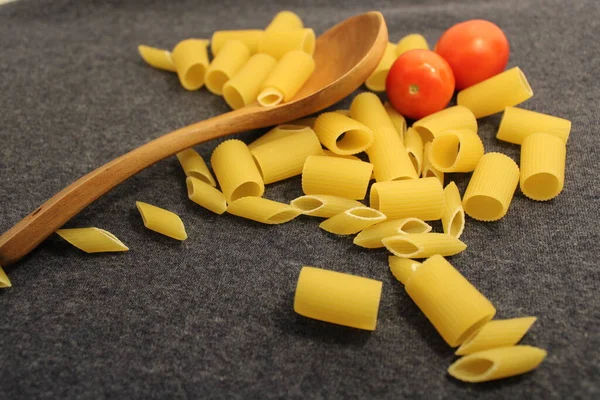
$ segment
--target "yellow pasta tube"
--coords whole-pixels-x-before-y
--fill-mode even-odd
[[[12,287],[12,284],[2,267],[0,265],[0,288],[5,288]]]
[[[305,266],[300,273],[295,293],[294,304],[294,312],[306,317],[331,323],[372,331],[376,329],[377,319],[382,287],[382,282],[358,276],[311,267]]]
[[[396,45],[392,43],[388,43],[383,57],[378,65],[371,75],[367,79],[365,83],[368,89],[373,91],[380,92],[385,91],[386,87],[386,81],[388,73],[396,59]]]
[[[219,95],[223,95],[223,87],[248,61],[250,57],[250,50],[242,41],[236,40],[230,40],[224,45],[219,53],[213,60],[206,72],[205,80],[207,89],[213,93]]]
[[[264,192],[264,182],[249,150],[245,143],[236,139],[224,141],[212,152],[211,164],[220,186],[226,198],[228,203],[230,203],[242,197],[251,196],[261,197]]]
[[[388,262],[390,270],[394,277],[400,282],[405,285],[414,272],[421,266],[420,262],[407,258],[403,258],[395,256],[388,256]]]
[[[448,369],[448,373],[455,378],[462,381],[474,383],[495,380],[527,373],[537,368],[543,361],[547,355],[547,351],[536,347],[520,345],[516,346],[502,347],[478,352],[461,358],[453,363]]]
[[[477,220],[484,221],[495,221],[500,219],[506,215],[513,197],[516,188],[519,181],[519,168],[514,161],[504,154],[491,152],[484,155],[481,159],[474,171],[463,197],[463,208],[467,215]]]
[[[330,157],[336,157],[341,158],[358,161],[362,161],[360,158],[354,155],[345,155],[337,154],[329,150],[323,150],[323,155]]]
[[[271,107],[283,102],[287,102],[293,98],[312,74],[315,67],[315,63],[312,56],[300,51],[290,51],[281,58],[271,73],[263,84],[257,99],[260,104],[265,107]]]
[[[314,129],[321,143],[327,148],[336,154],[345,155],[357,154],[365,150],[372,145],[374,138],[373,132],[366,126],[338,112],[322,113],[315,122]]]
[[[226,211],[231,214],[265,224],[280,224],[288,222],[297,217],[302,212],[291,205],[259,197],[253,197],[249,196],[240,198],[230,203]]]
[[[521,145],[521,162],[520,187],[522,192],[530,199],[540,201],[547,201],[557,196],[563,190],[566,156],[566,145],[561,139],[555,136],[543,133],[527,136]]]
[[[385,215],[379,211],[365,206],[361,206],[346,210],[322,222],[319,226],[322,229],[328,232],[340,235],[348,235],[353,234],[370,227],[386,219]]]
[[[314,52],[316,40],[314,31],[309,27],[304,29],[300,29],[285,31],[280,31],[276,30],[266,31],[259,41],[258,48],[258,52],[269,54],[278,60],[284,57],[288,52],[299,51],[304,53],[312,58]]]
[[[533,92],[524,74],[518,67],[515,67],[460,91],[457,96],[457,104],[462,105],[468,108],[472,111],[476,118],[482,118],[503,111],[506,107],[515,106],[525,101],[533,96]]]
[[[443,188],[440,182],[435,178],[423,178],[421,179],[400,181],[384,182],[378,182],[372,185],[370,195],[370,206],[382,212],[390,219],[397,219],[410,217],[419,218],[426,221],[440,219],[443,214],[445,203]]]
[[[201,88],[204,84],[205,74],[209,64],[207,49],[208,41],[199,39],[188,39],[180,42],[175,46],[171,54],[172,60],[177,72],[180,82],[185,89],[192,91]]]
[[[251,152],[265,184],[276,182],[302,173],[304,164],[308,156],[313,155],[322,155],[322,150],[321,145],[316,135],[309,127],[292,135],[286,135],[286,136],[252,148]]]
[[[421,174],[423,162],[423,142],[421,137],[414,128],[410,128],[405,132],[404,142],[406,150],[413,165],[419,177]]]
[[[462,130],[449,130],[442,133],[435,137],[431,143],[429,158],[433,166],[438,170],[444,172],[472,172],[481,158],[484,154],[484,145],[477,133],[470,130],[464,129]]]
[[[183,223],[179,216],[172,212],[150,204],[139,201],[136,201],[136,206],[143,220],[143,222],[146,228],[172,238],[183,241],[183,240],[187,239],[187,234]]]
[[[444,256],[449,256],[457,254],[465,250],[467,246],[457,238],[451,235],[443,233],[419,233],[415,234],[408,234],[385,237],[382,240],[383,245],[391,252],[398,257],[413,258],[426,258],[438,254]]]
[[[273,19],[265,29],[265,32],[298,30],[304,27],[303,23],[301,19],[298,15],[293,12],[285,10],[278,13],[276,15]]]
[[[216,182],[209,170],[204,160],[195,150],[190,148],[176,154],[176,156],[182,167],[186,176],[190,176],[200,180],[214,187],[216,186]]]
[[[114,235],[107,231],[94,227],[89,228],[82,228],[60,229],[55,232],[72,245],[87,253],[112,252],[118,252],[127,251],[130,249],[124,244]]]
[[[309,195],[313,194],[316,195],[323,194],[344,197],[359,200],[365,197],[373,168],[372,164],[364,162],[334,157],[320,156],[309,156],[306,160],[302,173],[302,188],[304,193]]]
[[[431,142],[427,142],[424,144],[423,159],[422,177],[425,178],[433,177],[439,180],[443,186],[444,180],[444,173],[436,169],[431,163],[429,156]]]
[[[192,176],[188,176],[186,179],[186,183],[188,195],[188,198],[197,204],[219,215],[224,213],[227,208],[227,203],[224,194],[214,187],[208,184],[204,181],[198,179]]]
[[[243,42],[248,48],[252,54],[258,53],[258,42],[265,32],[262,30],[231,30],[223,31],[215,31],[212,36],[210,43],[213,57],[216,57],[226,43],[231,40],[238,40]]]
[[[313,131],[310,127],[300,125],[288,124],[284,124],[275,127],[270,130],[266,133],[258,138],[254,141],[248,145],[249,149],[253,149],[264,144],[283,138],[289,135],[298,134],[305,131]]]
[[[516,345],[523,337],[538,318],[532,317],[517,318],[502,320],[492,320],[485,325],[478,331],[465,340],[455,353],[457,355],[465,355],[489,349]]]
[[[254,54],[247,62],[233,77],[224,84],[222,90],[224,98],[228,105],[233,109],[238,109],[256,101],[258,95],[262,84],[275,67],[276,61],[273,57],[267,54]]]
[[[571,121],[561,118],[516,107],[507,107],[504,111],[496,137],[497,139],[511,143],[522,144],[525,138],[531,134],[540,133],[546,133],[557,137],[563,140],[567,144],[571,128]]]
[[[155,48],[149,46],[143,45],[138,45],[138,51],[143,60],[149,65],[155,68],[169,71],[176,72],[176,68],[172,60],[171,53],[167,50]]]
[[[423,35],[417,34],[409,34],[400,39],[396,47],[396,53],[397,57],[408,51],[416,49],[422,49],[429,50],[428,44],[426,40]]]
[[[417,233],[426,233],[431,231],[432,227],[425,222],[417,218],[405,218],[382,222],[363,230],[354,238],[353,243],[364,248],[380,248],[384,247],[382,239],[386,237],[402,234]]]
[[[376,181],[378,182],[407,179],[417,179],[418,177],[415,170],[397,131],[378,97],[373,93],[362,93],[355,97],[352,103],[350,112],[353,119],[362,123],[371,129],[374,133],[374,143],[366,150],[370,161],[374,166],[374,170]]]
[[[466,338],[479,329],[493,318],[496,312],[495,308],[484,295],[479,292],[465,277],[440,255],[434,255],[422,263],[407,279],[405,289],[409,295],[448,344],[452,347],[456,347],[463,343]]]
[[[423,118],[415,122],[412,127],[420,134],[424,142],[429,142],[442,133],[448,130],[469,130],[476,133],[478,129],[477,121],[474,114],[468,108],[459,105],[447,108]]]
[[[458,188],[454,182],[450,182],[444,190],[445,205],[444,212],[441,219],[444,233],[448,234],[457,238],[460,238],[464,229],[465,223],[465,217],[460,194]]]
[[[295,120],[289,123],[289,124],[293,125],[297,125],[306,126],[312,128],[313,128],[317,117],[305,117],[307,118],[303,118]]]
[[[355,200],[337,196],[329,195],[303,195],[291,201],[291,205],[301,210],[302,214],[315,217],[328,218],[332,217],[349,209],[364,206],[363,204]]]
[[[403,116],[396,110],[393,107],[389,102],[385,102],[384,107],[392,123],[401,139],[403,144],[405,139],[404,137],[407,129],[407,125],[405,117]]]

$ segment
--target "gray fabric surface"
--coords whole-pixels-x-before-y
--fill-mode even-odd
[[[573,127],[569,143],[565,190],[557,199],[544,203],[530,201],[517,191],[508,216],[498,223],[481,223],[468,219],[463,239],[470,247],[450,261],[496,305],[500,318],[534,315],[540,318],[523,342],[548,349],[549,357],[535,373],[494,383],[467,386],[447,376],[446,371],[455,356],[388,271],[386,251],[366,251],[317,228],[319,220],[303,217],[283,226],[264,226],[228,215],[216,216],[187,201],[183,174],[174,156],[147,169],[104,196],[68,223],[68,227],[99,226],[115,234],[132,249],[124,254],[87,256],[54,235],[18,264],[6,270],[15,286],[0,291],[0,398],[241,398],[425,398],[592,398],[600,395],[600,320],[598,254],[598,113],[600,50],[598,41],[600,6],[598,1],[431,1],[410,3],[397,0],[332,2],[291,0],[274,2],[200,1],[21,1],[0,7],[0,233],[6,230],[63,187],[90,170],[169,130],[228,111],[223,100],[205,91],[185,92],[174,74],[153,70],[142,63],[135,48],[140,43],[169,47],[186,37],[208,37],[215,29],[263,27],[278,10],[292,8],[318,33],[347,17],[373,8],[384,12],[392,41],[414,31],[423,33],[432,45],[453,22],[484,17],[502,26],[512,43],[510,65],[523,68],[536,94],[524,107],[572,119]],[[377,331],[369,333],[297,317],[292,308],[294,288],[301,265],[311,265],[370,277],[384,281]],[[139,199],[177,212],[185,222],[189,237],[183,244],[145,230],[134,204]],[[480,132],[488,151],[502,151],[518,161],[519,147],[497,141],[494,136],[501,116],[482,119]],[[287,202],[301,193],[299,178],[268,186],[266,197]],[[469,174],[450,175],[464,191]],[[196,147],[207,158],[217,142]],[[250,132],[237,136],[248,142],[261,132]]]

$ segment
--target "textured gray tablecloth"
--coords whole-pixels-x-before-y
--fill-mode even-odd
[[[260,28],[280,9],[291,8],[319,33],[347,17],[373,8],[384,12],[393,42],[410,32],[422,32],[432,45],[451,24],[471,18],[488,18],[503,27],[511,42],[510,65],[523,68],[536,94],[524,107],[572,119],[573,129],[569,140],[565,190],[557,199],[544,203],[530,201],[517,191],[508,216],[497,223],[481,223],[468,219],[463,238],[469,249],[451,262],[497,306],[499,318],[534,315],[540,318],[523,342],[548,349],[548,358],[535,373],[494,383],[467,386],[447,376],[446,369],[456,357],[388,271],[386,251],[369,251],[353,246],[350,239],[331,235],[317,228],[319,220],[303,217],[283,226],[265,226],[228,215],[216,216],[187,201],[183,172],[174,156],[147,169],[104,196],[68,223],[68,227],[98,226],[118,235],[132,250],[124,254],[86,255],[54,235],[18,264],[6,269],[14,288],[0,290],[0,398],[116,398],[139,399],[162,398],[388,398],[456,399],[481,398],[590,398],[600,395],[600,322],[598,252],[599,234],[598,129],[600,1],[428,1],[424,2],[347,0],[338,4],[323,1],[109,1],[25,0],[0,7],[0,232],[5,231],[57,191],[94,168],[169,130],[228,111],[224,101],[204,90],[189,93],[181,88],[175,75],[146,67],[135,50],[141,42],[168,48],[186,37],[208,37],[215,29]],[[384,281],[377,331],[369,333],[297,317],[291,306],[300,266],[311,265],[370,277]],[[185,223],[190,239],[181,243],[145,230],[134,204],[139,199],[177,212]],[[520,148],[494,139],[500,115],[480,120],[480,133],[488,151],[502,151],[518,161]],[[287,202],[302,193],[298,178],[268,186],[266,197]],[[450,175],[464,191],[469,174]],[[196,147],[207,158],[217,141]],[[260,133],[252,132],[237,136],[248,142]]]

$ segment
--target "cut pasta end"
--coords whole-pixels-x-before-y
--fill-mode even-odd
[[[290,202],[291,206],[298,208],[302,214],[308,214],[313,213],[317,211],[322,208],[325,204],[325,202],[314,196],[309,195],[305,195],[295,199]]]
[[[414,152],[410,151],[408,153],[409,158],[412,163],[416,173],[419,177],[421,174],[421,163],[419,159],[415,154]]]
[[[399,229],[399,233],[411,234],[418,233],[427,233],[431,231],[432,227],[421,219],[415,218],[410,217],[405,219],[405,221]]]
[[[200,89],[205,83],[204,76],[205,78],[206,67],[202,64],[194,64],[189,68],[182,74],[178,74],[180,81],[182,85],[186,90],[193,91]]]
[[[245,197],[262,197],[263,193],[264,193],[264,189],[261,185],[256,182],[250,182],[252,181],[243,183],[239,186],[232,192],[228,201],[230,203],[238,199]]]
[[[389,72],[389,68],[385,70],[380,70],[371,75],[366,81],[365,84],[369,90],[380,92],[385,91],[385,85],[387,76]]]
[[[437,169],[443,172],[447,172],[453,168],[457,160],[458,154],[460,150],[460,138],[455,134],[450,133],[437,137],[433,140],[429,149],[429,158],[433,166]]]
[[[562,186],[560,181],[554,174],[548,173],[538,173],[521,180],[520,189],[530,199],[538,201],[547,201],[556,197],[562,190]]]
[[[222,71],[218,70],[213,70],[206,73],[205,81],[207,89],[211,92],[217,95],[223,95],[223,87],[230,78],[227,74]]]
[[[478,320],[468,329],[461,335],[456,339],[456,342],[451,344],[452,347],[456,347],[462,345],[467,339],[471,337],[475,334],[485,325],[490,321],[491,321],[495,314],[495,310],[493,313],[490,313]]]
[[[310,55],[313,55],[314,53],[315,48],[316,40],[315,34],[313,29],[307,29],[306,31],[307,33],[302,43],[302,51]]]
[[[386,217],[384,214],[377,210],[367,207],[357,207],[346,210],[345,213],[358,219],[365,220],[373,220],[380,221],[385,219]]]
[[[408,281],[412,275],[421,265],[421,263],[411,259],[396,257],[398,256],[388,256],[388,262],[390,270],[394,277],[400,282],[405,285]]]
[[[483,195],[476,195],[465,200],[463,206],[467,215],[477,220],[487,222],[495,221],[501,219],[506,213],[501,202],[489,196]]]
[[[448,231],[447,233],[459,239],[464,230],[465,222],[464,210],[461,208],[455,211],[451,218]]]
[[[382,239],[382,242],[387,249],[395,255],[399,257],[406,258],[410,258],[418,254],[423,251],[423,246],[414,243],[405,235],[397,235],[388,237]]]
[[[260,104],[265,107],[273,107],[283,102],[284,96],[282,92],[277,89],[273,88],[266,88],[262,90],[257,99]]]
[[[413,126],[413,127],[421,137],[421,138],[424,144],[425,143],[432,141],[434,137],[433,133],[428,129],[424,127],[420,126]]]
[[[12,286],[12,284],[8,277],[0,265],[0,288],[7,288]]]
[[[517,71],[518,71],[518,75],[523,87],[528,94],[528,98],[531,98],[533,95],[533,91],[524,74],[521,70],[520,68],[516,67]]]
[[[244,100],[244,99],[238,90],[233,86],[226,83],[223,87],[222,92],[224,98],[226,102],[231,108],[235,110],[243,107],[247,105]]]

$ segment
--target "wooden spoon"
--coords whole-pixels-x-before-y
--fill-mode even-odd
[[[6,266],[14,263],[23,257],[85,207],[131,176],[167,157],[200,143],[230,134],[280,124],[316,112],[337,102],[351,93],[361,85],[376,67],[383,56],[388,40],[387,29],[383,16],[378,12],[368,12],[348,19],[331,28],[317,39],[314,57],[316,65],[315,72],[292,101],[272,108],[264,108],[255,104],[176,130],[141,146],[89,173],[62,190],[6,232],[0,238],[0,265]]]

